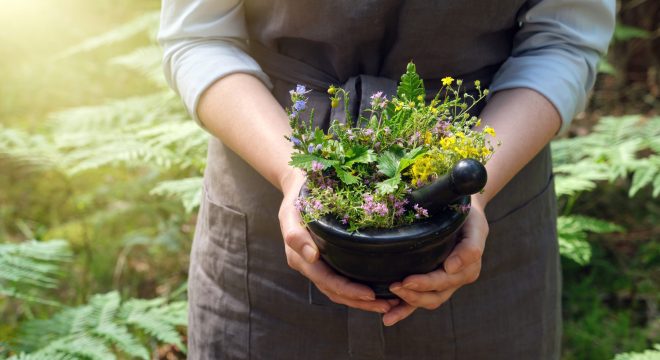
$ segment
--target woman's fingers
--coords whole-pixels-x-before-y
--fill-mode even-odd
[[[485,243],[489,230],[488,223],[483,210],[475,206],[470,211],[462,230],[462,238],[449,256],[444,262],[444,268],[447,273],[452,274],[459,272],[466,267],[481,260],[485,245]]]
[[[300,255],[287,246],[285,250],[290,266],[300,272],[317,286],[319,290],[334,302],[367,311],[382,313],[388,312],[393,305],[390,301],[381,299],[375,299],[375,294],[370,288],[364,285],[352,282],[346,278],[337,274],[330,269],[324,262],[320,261],[311,264],[302,259]]]
[[[383,315],[382,321],[385,326],[391,326],[411,315],[417,308],[413,306],[402,301],[399,305],[392,307],[392,309]]]
[[[460,272],[455,274],[448,274],[441,269],[435,271],[427,274],[409,276],[401,283],[393,283],[389,289],[407,303],[415,307],[419,307],[431,310],[435,309],[447,301],[454,291],[464,285],[474,282],[477,278],[481,269],[481,261],[469,265]]]
[[[280,226],[285,244],[305,259],[309,263],[317,262],[319,255],[318,249],[306,228],[302,226],[302,220],[298,211],[293,205],[289,198],[285,198],[280,208],[279,215]]]

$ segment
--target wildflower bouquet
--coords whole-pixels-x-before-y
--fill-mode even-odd
[[[312,127],[314,113],[312,108],[306,122],[302,116],[307,113],[307,89],[300,84],[291,93],[292,106],[287,110],[293,134],[288,137],[295,149],[289,164],[306,171],[308,179],[306,195],[296,199],[296,205],[307,223],[329,216],[336,218],[350,231],[371,228],[392,228],[433,216],[428,210],[416,203],[411,203],[410,193],[431,183],[451,170],[461,159],[472,158],[485,165],[495,149],[487,135],[494,136],[494,130],[487,126],[480,130],[480,119],[469,114],[469,110],[489,93],[487,89],[482,90],[479,82],[475,81],[476,97],[461,91],[462,81],[447,77],[442,79],[443,86],[430,103],[425,102],[426,94],[422,80],[416,72],[414,64],[410,63],[398,86],[396,96],[389,99],[380,92],[373,94],[369,108],[354,121],[346,111],[346,125],[334,120],[327,131]],[[349,93],[332,85],[328,90],[332,107],[337,107],[342,98],[347,110]],[[453,205],[454,211],[467,212],[470,205]]]

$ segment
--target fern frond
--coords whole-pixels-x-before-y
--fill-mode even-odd
[[[112,58],[109,62],[112,64],[122,66],[142,74],[153,83],[157,86],[162,88],[166,88],[167,84],[164,77],[161,63],[162,61],[162,52],[159,46],[153,45],[139,48],[130,53]]]
[[[139,333],[143,331],[151,337],[165,343],[172,344],[186,351],[177,328],[187,324],[186,302],[168,302],[164,297],[149,300],[133,299],[123,302],[117,292],[94,295],[87,304],[76,308],[65,309],[50,319],[29,321],[22,324],[17,341],[17,348],[31,356],[37,356],[54,354],[58,355],[65,354],[73,358],[114,359],[116,350],[133,358],[150,359],[149,350],[141,343]]]
[[[87,39],[81,43],[67,49],[56,55],[54,59],[59,59],[71,56],[79,53],[91,51],[101,47],[127,40],[142,33],[147,33],[151,34],[158,26],[160,15],[159,11],[151,11],[123,25],[101,34]]]
[[[660,152],[660,117],[646,118],[639,116],[625,116],[621,117],[605,117],[600,120],[591,134],[581,137],[559,140],[552,143],[553,158],[557,175],[557,194],[571,196],[579,192],[593,189],[597,182],[605,180],[614,181],[632,174],[633,180],[628,195],[633,196],[642,188],[649,185],[653,186],[653,196],[660,196],[660,161],[658,161],[658,152]]]
[[[17,244],[7,243],[0,244],[0,294],[20,298],[31,301],[46,303],[53,305],[58,304],[29,294],[30,290],[49,288],[54,288],[57,284],[59,277],[62,273],[62,264],[71,260],[71,253],[68,242],[61,240],[52,240],[47,242],[31,241]]]
[[[155,195],[166,196],[176,198],[180,200],[185,208],[186,212],[191,213],[197,208],[198,208],[201,200],[202,192],[202,187],[203,177],[193,177],[182,179],[165,181],[158,183],[156,187],[151,190],[150,194]]]
[[[656,360],[660,359],[660,344],[655,344],[652,349],[649,349],[642,352],[629,352],[625,353],[617,354],[613,360]]]
[[[572,216],[560,216],[557,220],[557,224],[560,254],[572,260],[581,265],[585,265],[589,263],[592,254],[591,247],[587,240],[589,232],[599,233],[621,232],[625,230],[619,225],[598,219],[585,216],[574,215]]]

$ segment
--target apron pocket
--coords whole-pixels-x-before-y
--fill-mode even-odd
[[[245,214],[220,204],[215,203],[205,194],[199,216],[198,227],[199,233],[195,240],[194,249],[194,261],[191,265],[190,284],[190,318],[191,328],[189,332],[195,343],[198,358],[209,359],[220,358],[243,359],[249,357],[250,305],[249,307],[247,264],[248,257],[246,243],[247,223]]]

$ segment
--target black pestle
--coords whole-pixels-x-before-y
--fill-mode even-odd
[[[448,205],[454,202],[463,196],[471,195],[482,190],[487,181],[487,172],[484,166],[476,160],[468,158],[459,161],[449,173],[442,176],[432,183],[414,191],[410,194],[409,200],[412,204],[416,204],[428,210],[432,215],[441,211]]]

